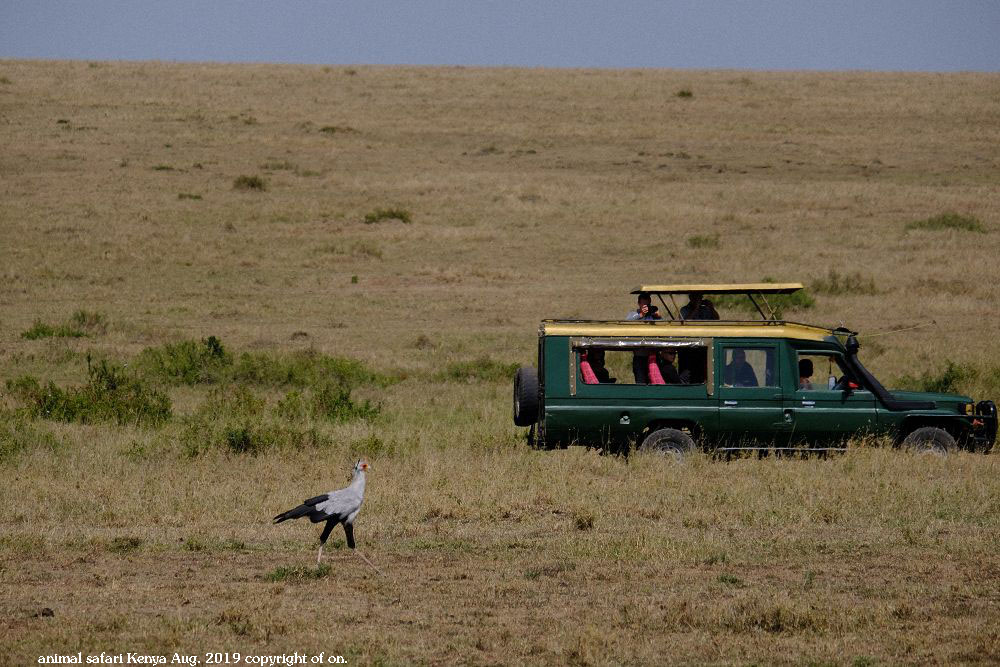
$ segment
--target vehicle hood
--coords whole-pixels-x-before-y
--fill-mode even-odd
[[[963,395],[943,393],[907,391],[891,389],[891,392],[893,396],[902,401],[932,401],[936,403],[939,408],[974,402],[972,398]]]

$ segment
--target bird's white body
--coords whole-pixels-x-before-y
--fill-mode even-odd
[[[366,470],[355,467],[351,483],[345,488],[329,492],[326,500],[315,505],[316,509],[329,516],[337,515],[346,517],[344,523],[352,524],[359,513],[363,503],[366,481]]]
[[[279,523],[291,519],[296,519],[307,516],[314,523],[326,521],[326,525],[320,537],[320,546],[317,558],[317,563],[321,562],[324,545],[332,530],[338,524],[343,525],[348,547],[354,551],[355,547],[353,524],[360,511],[364,498],[368,462],[361,458],[354,466],[352,480],[347,487],[305,500],[301,505],[274,517],[274,523]],[[359,552],[362,557],[374,568],[370,561]]]

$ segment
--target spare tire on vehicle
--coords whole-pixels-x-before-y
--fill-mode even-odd
[[[539,415],[539,384],[537,371],[533,367],[525,366],[518,369],[515,376],[513,395],[514,424],[518,426],[529,426],[537,422]]]

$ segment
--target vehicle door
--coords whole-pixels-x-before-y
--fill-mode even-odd
[[[855,378],[844,362],[841,352],[803,349],[792,349],[789,361],[796,372],[792,382],[785,381],[784,413],[791,426],[793,441],[815,444],[845,441],[852,437],[874,432],[878,421],[875,396],[871,392],[860,387],[859,378]]]
[[[716,343],[715,366],[716,395],[718,399],[720,436],[731,445],[750,445],[754,442],[784,444],[789,430],[783,414],[781,379],[782,373],[779,341],[737,340],[725,340]]]

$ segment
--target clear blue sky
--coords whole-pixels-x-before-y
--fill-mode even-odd
[[[225,0],[0,0],[0,58],[314,63],[319,64],[427,64],[626,68],[632,67],[785,69],[958,70],[1000,71],[1000,0],[832,0],[774,0],[714,2],[710,0],[577,0],[518,1],[468,0],[243,1]]]

